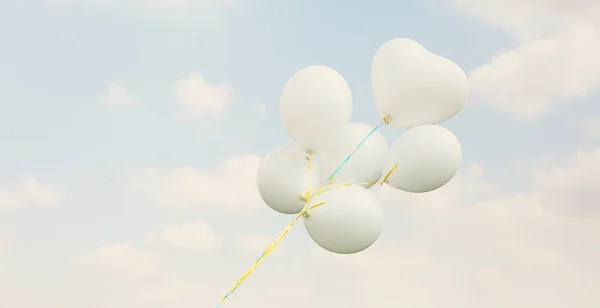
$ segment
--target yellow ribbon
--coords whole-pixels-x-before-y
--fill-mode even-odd
[[[311,197],[309,192],[311,192],[310,173],[312,170],[312,153],[307,156],[309,163],[308,169],[309,175],[307,182],[308,189],[307,193],[303,196],[306,200],[303,208],[300,212],[288,225],[284,230],[267,248],[263,253],[247,271],[234,285],[228,293],[224,296],[216,307],[219,308],[224,301],[237,289],[242,282],[248,278],[257,267],[278,245],[288,233],[297,221],[302,217],[308,217],[309,213],[309,210],[319,207],[327,203],[323,202],[310,206]],[[327,185],[333,182],[331,179],[330,181],[322,184],[315,192],[313,196],[318,196],[325,192],[338,188],[353,185],[351,184],[339,184],[338,186],[322,190]],[[374,184],[378,183],[382,184],[386,182],[389,177],[398,165],[396,164],[386,175],[381,181],[362,183],[363,184]]]

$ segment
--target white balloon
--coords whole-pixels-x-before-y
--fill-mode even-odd
[[[383,44],[376,53],[372,63],[372,82],[377,108],[382,118],[388,118],[390,126],[401,128],[409,128],[420,125],[440,123],[450,118],[460,111],[466,102],[468,94],[468,81],[466,75],[458,65],[451,61],[428,51],[417,42],[409,39],[394,39]]]
[[[395,141],[390,148],[388,158],[383,171],[387,173],[395,164],[399,164],[387,180],[387,185],[407,192],[420,193],[434,190],[444,185],[453,178],[460,166],[462,159],[462,150],[459,142],[453,133],[442,127],[435,125],[423,125],[410,129]]]
[[[366,188],[371,186],[381,178],[383,166],[388,150],[388,143],[379,131],[375,131],[352,156],[348,162],[338,171],[334,178],[334,183],[362,184],[362,186]],[[373,131],[374,127],[363,123],[351,123],[339,130],[333,136],[322,152],[321,174],[324,182],[365,138],[369,133]]]
[[[383,228],[383,214],[380,204],[374,195],[361,186],[351,185],[327,191],[320,195],[315,196],[311,202],[311,206],[324,202],[324,204],[309,211],[308,216],[303,218],[306,230],[315,243],[328,251],[340,254],[350,254],[359,252],[366,249],[376,242]]]
[[[257,183],[260,195],[267,205],[279,212],[286,214],[296,214],[300,212],[306,203],[302,200],[309,188],[314,191],[321,185],[318,165],[311,163],[307,160],[307,154],[295,146],[286,146],[273,149],[263,160],[258,168],[257,177]]]
[[[323,132],[331,131],[348,123],[352,112],[352,96],[351,91],[345,79],[337,71],[325,66],[309,66],[298,71],[288,81],[283,91],[280,103],[283,126],[290,137],[296,144],[306,151],[315,153],[319,151],[322,144],[326,143]]]

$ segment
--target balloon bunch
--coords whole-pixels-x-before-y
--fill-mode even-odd
[[[467,101],[468,82],[463,70],[453,62],[428,51],[417,42],[407,39],[394,39],[381,46],[375,55],[372,65],[372,85],[378,112],[384,125],[408,130],[392,143],[391,147],[378,130],[380,125],[374,127],[363,123],[349,123],[352,111],[352,94],[346,81],[337,71],[325,66],[310,66],[296,72],[287,83],[283,91],[280,104],[283,126],[295,145],[275,148],[262,161],[257,174],[258,190],[266,204],[280,213],[297,215],[278,238],[272,243],[249,270],[223,299],[221,304],[276,246],[299,219],[303,220],[307,232],[314,242],[328,251],[340,254],[356,253],[367,249],[378,239],[383,227],[383,211],[378,199],[367,189],[376,183],[385,184],[403,191],[418,193],[432,191],[446,184],[456,173],[461,163],[462,155],[460,143],[452,132],[436,124],[446,120],[457,114]]]

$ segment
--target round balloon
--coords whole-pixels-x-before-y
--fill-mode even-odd
[[[420,125],[440,123],[450,118],[460,111],[466,102],[468,93],[468,81],[466,75],[458,65],[451,61],[428,51],[417,42],[409,39],[394,39],[383,44],[376,53],[372,63],[372,85],[378,110],[382,118],[386,119],[390,126],[401,128],[409,128]]]
[[[435,190],[450,181],[459,169],[462,159],[462,150],[459,142],[453,133],[442,127],[435,125],[425,125],[412,128],[398,138],[390,147],[387,161],[383,172],[389,172],[396,164],[398,165],[387,180],[387,185],[407,192],[420,193]]]
[[[388,150],[388,143],[379,131],[375,131],[360,147],[334,177],[334,183],[340,183],[359,184],[364,187],[370,187],[381,178],[383,166]],[[321,175],[325,181],[365,138],[373,131],[374,127],[363,123],[351,123],[336,132],[325,147],[321,154]]]
[[[257,176],[257,182],[259,193],[266,204],[276,211],[286,214],[296,214],[300,212],[305,204],[304,198],[309,189],[313,191],[317,189],[320,185],[320,178],[318,166],[307,159],[307,154],[296,146],[283,146],[275,149],[266,156],[261,163],[258,169]]]
[[[280,103],[283,126],[287,133],[296,144],[309,153],[317,153],[326,141],[324,132],[331,131],[348,123],[352,112],[352,96],[351,91],[345,79],[337,71],[325,66],[310,66],[300,70],[293,75],[287,83],[283,91]]]
[[[309,211],[308,216],[303,218],[306,230],[315,243],[328,251],[340,254],[350,254],[359,252],[366,249],[376,242],[383,228],[383,213],[378,201],[374,195],[361,186],[351,185],[330,190],[314,197],[311,201],[311,205],[316,205],[324,201],[324,204]]]

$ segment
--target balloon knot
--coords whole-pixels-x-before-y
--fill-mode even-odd
[[[309,215],[308,211],[303,211],[301,214],[301,216],[307,218],[305,217],[309,217]]]
[[[385,125],[388,125],[390,121],[388,117],[384,117],[382,120]]]
[[[308,202],[310,199],[310,191],[307,191],[306,193],[300,196],[300,200],[304,202]]]

